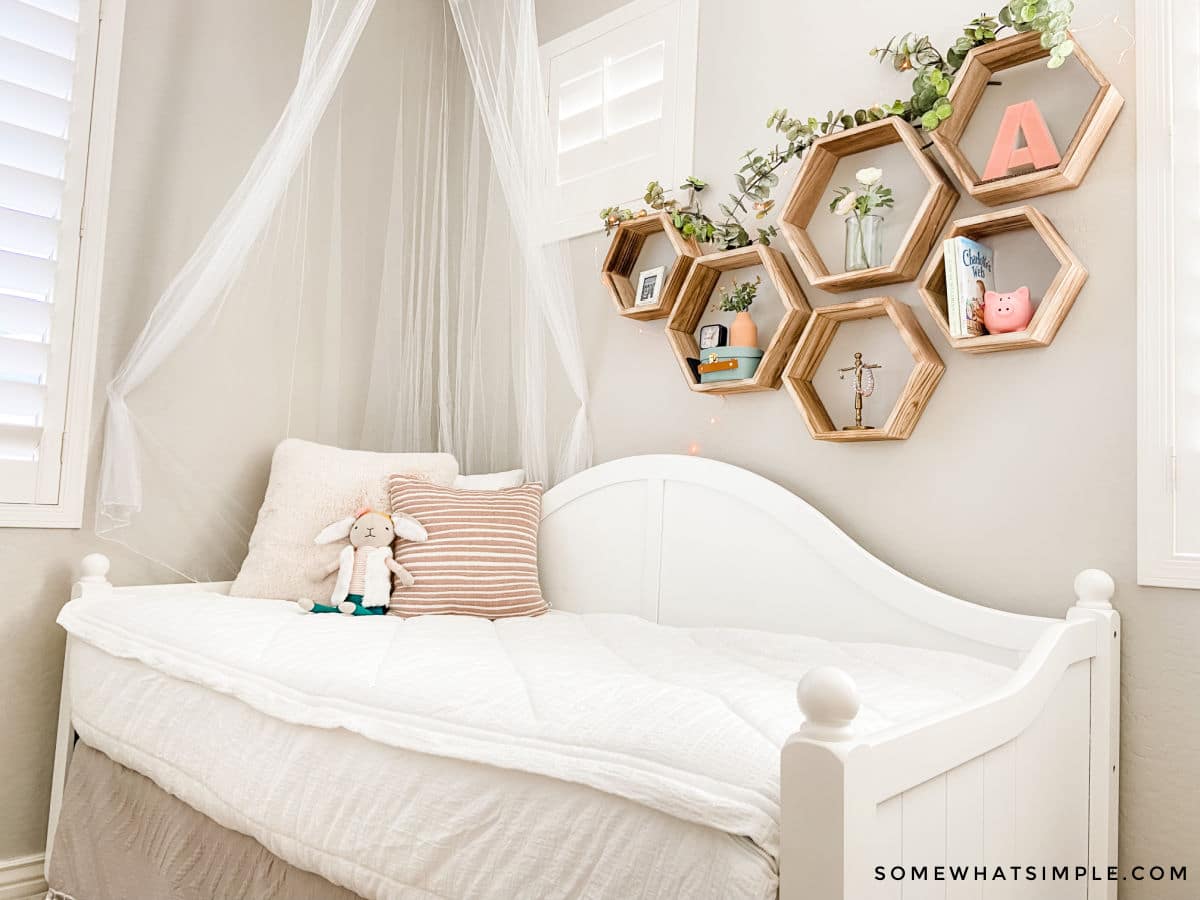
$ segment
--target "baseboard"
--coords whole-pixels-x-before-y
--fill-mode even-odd
[[[43,853],[31,856],[10,859],[0,861],[0,900],[27,900],[27,898],[44,896],[48,890],[43,871],[45,858]]]

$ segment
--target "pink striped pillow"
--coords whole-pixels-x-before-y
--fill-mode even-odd
[[[431,614],[456,614],[495,618],[539,615],[549,609],[539,589],[537,550],[542,484],[534,483],[496,490],[461,490],[395,474],[388,479],[392,512],[414,516],[428,532],[427,542],[397,542],[395,559],[414,576],[415,585],[393,590],[389,613],[407,617]]]

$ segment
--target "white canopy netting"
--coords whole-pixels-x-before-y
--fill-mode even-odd
[[[314,0],[294,90],[243,179],[191,257],[170,283],[110,386],[97,507],[97,531],[186,576],[202,580],[230,578],[239,566],[256,514],[266,462],[277,441],[290,435],[353,448],[452,451],[466,473],[524,466],[531,478],[554,481],[589,465],[588,391],[565,247],[543,239],[555,160],[541,80],[532,0],[428,0],[400,5],[366,0]]]

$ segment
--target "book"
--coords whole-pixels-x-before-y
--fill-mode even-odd
[[[983,323],[984,292],[994,289],[994,255],[990,247],[966,237],[954,237],[946,240],[943,246],[946,274],[948,323],[952,337],[976,337],[986,333]]]
[[[958,325],[960,321],[960,315],[958,291],[959,280],[957,273],[956,250],[956,242],[954,238],[948,238],[943,241],[943,252],[947,307],[947,320],[950,332],[953,337],[960,337]]]

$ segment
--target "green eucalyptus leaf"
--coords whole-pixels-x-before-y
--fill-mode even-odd
[[[929,131],[935,130],[940,122],[940,120],[937,113],[931,110],[924,113],[921,117],[920,121],[923,128]]]

